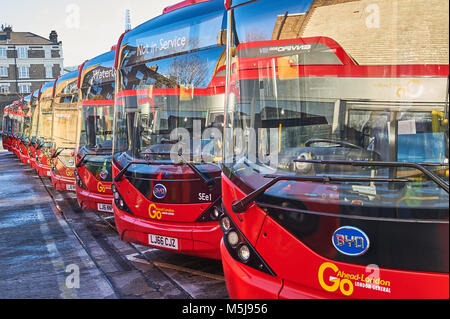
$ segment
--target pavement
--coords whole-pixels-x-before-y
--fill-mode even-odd
[[[49,178],[39,178],[29,165],[23,164],[11,153],[4,150],[0,147],[0,299],[109,299],[113,298],[130,299],[227,299],[228,295],[220,261],[188,256],[124,242],[119,237],[115,229],[113,216],[91,211],[81,211],[76,202],[76,195],[72,193],[54,191]]]
[[[41,181],[29,166],[23,164],[12,154],[1,150],[0,156],[0,298],[4,299],[17,298],[23,299],[86,298],[113,298],[117,297],[107,281],[91,260],[63,218],[57,216],[57,212],[51,198],[43,186]]]

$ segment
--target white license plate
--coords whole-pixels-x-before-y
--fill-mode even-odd
[[[98,203],[97,208],[98,206],[98,211],[105,212],[113,213],[113,206],[109,204]]]
[[[67,184],[66,187],[67,190],[70,191],[76,191],[76,189],[75,185],[69,184]]]
[[[169,237],[151,234],[149,234],[149,244],[153,246],[161,247],[176,250],[178,250],[178,239],[176,238]]]
[[[47,176],[51,176],[51,172],[49,171],[47,171]]]

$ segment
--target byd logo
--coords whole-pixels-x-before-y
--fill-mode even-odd
[[[153,193],[155,197],[159,199],[163,199],[166,195],[167,194],[167,190],[165,186],[161,184],[158,184],[154,186]]]
[[[337,229],[334,233],[332,238],[332,242],[335,248],[341,253],[345,255],[352,256],[360,256],[366,253],[370,246],[370,241],[367,235],[361,230],[355,227],[349,226],[344,226]]]

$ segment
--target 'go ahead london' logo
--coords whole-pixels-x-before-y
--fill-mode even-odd
[[[366,267],[366,271],[373,271],[370,273],[347,273],[341,270],[334,264],[330,262],[325,262],[319,267],[318,274],[319,285],[325,290],[329,292],[334,292],[338,290],[345,296],[350,296],[353,294],[355,287],[363,288],[385,293],[391,293],[391,282],[387,280],[382,280],[379,276],[379,271],[378,266]]]

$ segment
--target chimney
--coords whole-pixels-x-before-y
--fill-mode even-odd
[[[7,40],[11,39],[12,27],[13,26],[7,26],[5,27],[4,27],[3,31],[7,33],[6,34]]]
[[[56,31],[54,30],[52,30],[50,34],[49,39],[51,42],[56,44],[57,42],[58,44],[58,36]]]

